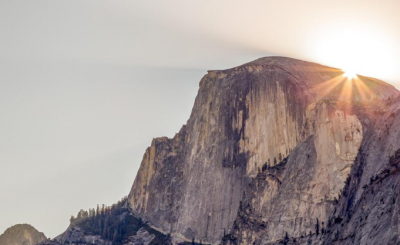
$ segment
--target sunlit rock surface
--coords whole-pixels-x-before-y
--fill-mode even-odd
[[[342,76],[342,71],[312,63],[281,57],[268,57],[231,69],[220,71],[210,71],[203,77],[191,115],[187,123],[174,138],[156,138],[147,150],[129,196],[130,205],[134,213],[150,224],[154,228],[166,234],[171,234],[175,242],[192,241],[214,244],[268,244],[281,242],[284,237],[297,238],[296,243],[307,242],[322,243],[324,239],[339,241],[328,233],[316,235],[316,227],[327,229],[329,217],[334,213],[339,216],[348,211],[347,204],[360,202],[367,195],[362,187],[370,181],[369,177],[382,171],[387,160],[399,146],[396,128],[385,121],[377,123],[378,118],[386,115],[387,103],[396,99],[400,94],[394,87],[378,80],[360,76],[355,80],[349,80]],[[349,175],[357,175],[357,185],[349,184],[353,197],[349,199],[341,195]],[[371,159],[365,159],[359,168],[360,151],[368,151]],[[384,135],[385,130],[392,130],[392,136]],[[363,235],[358,241],[366,240],[363,244],[370,244]],[[374,193],[366,199],[376,201]],[[346,233],[354,234],[354,230],[347,228]],[[371,228],[364,228],[366,233],[371,232]],[[350,204],[356,213],[360,211]],[[393,229],[400,229],[397,225],[392,225]],[[335,230],[346,229],[344,225]],[[397,190],[393,185],[393,192]]]

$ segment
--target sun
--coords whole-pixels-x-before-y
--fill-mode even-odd
[[[397,70],[396,65],[398,59],[396,55],[399,49],[393,38],[381,28],[380,30],[371,25],[359,24],[350,24],[346,23],[337,23],[322,27],[314,31],[315,35],[310,35],[313,41],[310,40],[310,51],[318,62],[333,67],[338,67],[344,69],[347,78],[355,78],[355,72],[370,77],[376,77],[382,79],[388,79],[393,77]]]
[[[357,74],[355,72],[348,70],[344,71],[344,72],[343,76],[349,79],[355,79],[357,78]]]

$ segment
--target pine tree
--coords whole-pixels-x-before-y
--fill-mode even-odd
[[[307,245],[311,245],[312,243],[312,234],[310,230],[309,235],[309,236],[308,240]]]
[[[101,215],[105,215],[105,206],[106,205],[102,204],[101,211]]]
[[[75,218],[72,214],[71,216],[70,221],[71,224],[74,222]]]
[[[129,221],[130,222],[128,218],[124,219],[120,219],[122,214],[128,212],[126,207],[127,197],[124,197],[121,201],[111,206],[101,205],[103,206],[97,205],[97,208],[89,209],[88,211],[80,210],[77,216],[79,219],[71,215],[71,223],[72,221],[74,226],[75,224],[83,229],[87,235],[97,235],[102,237],[102,239],[108,240],[112,242],[112,244],[117,245],[121,244],[126,233],[130,234],[131,230],[128,231],[127,225]],[[137,219],[134,227],[141,227],[146,225],[141,219]]]
[[[117,241],[118,239],[118,232],[117,228],[114,232],[112,241],[115,243],[119,241]]]
[[[283,240],[283,244],[286,245],[287,245],[289,241],[289,237],[287,232],[286,231],[285,236]]]

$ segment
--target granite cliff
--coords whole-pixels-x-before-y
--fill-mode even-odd
[[[376,79],[360,76],[355,79],[343,77],[343,71],[313,63],[280,57],[266,57],[232,69],[208,72],[201,80],[198,94],[189,120],[173,138],[156,138],[145,152],[141,166],[129,195],[129,201],[132,211],[154,228],[166,234],[171,234],[174,242],[193,241],[212,244],[270,244],[282,242],[297,242],[330,243],[334,242],[352,244],[355,240],[360,244],[375,244],[364,234],[371,234],[373,225],[386,224],[374,239],[389,233],[399,237],[397,222],[398,211],[390,203],[396,203],[396,185],[389,178],[396,178],[399,142],[398,129],[399,92],[392,86]],[[383,201],[389,210],[379,215],[392,217],[384,222],[377,216],[363,218],[363,223],[358,219],[366,213],[380,210],[377,188],[382,189]],[[386,196],[388,190],[392,190],[393,199]],[[335,217],[342,218],[340,225],[335,223]]]

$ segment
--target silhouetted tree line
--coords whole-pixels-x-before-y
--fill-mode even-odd
[[[131,215],[128,206],[128,198],[124,197],[117,203],[111,206],[97,205],[97,208],[89,209],[88,211],[82,210],[79,211],[76,218],[72,215],[71,220],[71,225],[75,225],[80,227],[86,235],[97,235],[106,240],[112,241],[112,244],[121,244],[127,240],[131,236],[136,235],[139,229],[143,228],[155,236],[149,245],[160,245],[171,244],[171,237],[153,229],[139,218]]]
[[[72,225],[76,225],[84,230],[85,234],[90,235],[98,235],[105,239],[113,242],[113,244],[117,244],[121,243],[126,232],[126,227],[125,223],[126,221],[123,217],[124,213],[128,214],[128,210],[126,206],[127,201],[127,197],[125,197],[112,206],[98,205],[96,209],[90,209],[86,211],[82,209],[78,212],[77,217],[71,216],[70,221]]]
[[[313,234],[315,234],[315,238],[320,237],[318,238],[322,239],[322,236],[319,235],[324,235],[328,232],[327,228],[324,227],[324,222],[321,222],[321,225],[319,220],[317,217],[316,221],[315,228],[315,233],[311,233],[313,232],[310,230],[308,236],[307,244],[307,245],[311,245],[312,243]],[[297,240],[294,237],[290,243],[290,239],[288,233],[286,232],[284,237],[283,238],[279,243],[280,244],[286,245],[293,244],[297,244]],[[305,232],[304,235],[301,235],[300,238],[304,238],[307,237],[307,235]],[[331,222],[329,218],[328,223],[328,227],[332,226],[331,225]]]

